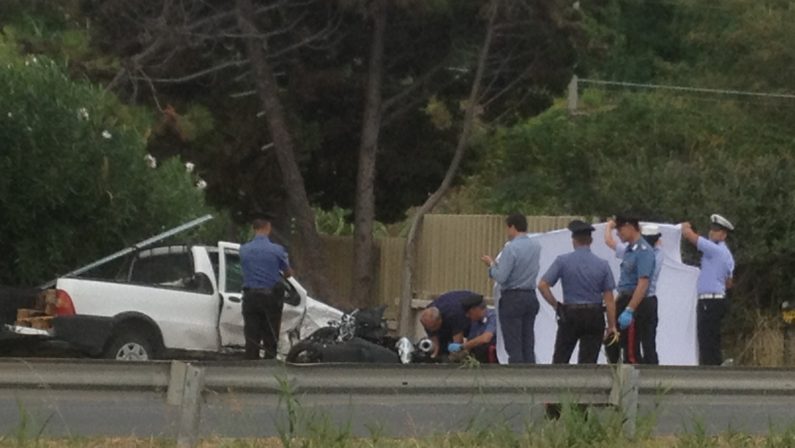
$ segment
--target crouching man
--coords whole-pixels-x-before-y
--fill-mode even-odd
[[[468,353],[481,363],[496,363],[496,315],[495,310],[487,308],[482,295],[474,294],[462,301],[462,307],[470,323],[469,335],[463,343],[452,342],[448,346],[451,360],[462,358]]]
[[[464,300],[477,294],[471,291],[461,290],[444,293],[434,300],[420,315],[420,322],[433,343],[433,349],[431,357],[435,359],[449,354],[448,350],[450,343],[462,343],[470,328],[470,323],[467,317],[462,304]]]

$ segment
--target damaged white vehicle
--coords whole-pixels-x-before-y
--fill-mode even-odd
[[[0,330],[19,338],[46,338],[62,341],[90,356],[121,360],[141,361],[178,356],[242,354],[245,344],[242,309],[242,273],[238,244],[221,242],[214,246],[200,245],[153,245],[213,218],[208,215],[187,223],[82,267],[38,288],[41,293],[23,294],[10,303],[16,308],[0,307],[4,321],[0,321]],[[297,363],[335,362],[367,362],[390,363],[428,362],[431,349],[427,339],[415,346],[405,338],[398,339],[388,336],[383,318],[384,307],[345,313],[308,296],[307,290],[293,277],[283,279],[285,296],[278,352],[280,358]],[[17,320],[10,324],[8,315],[15,311]]]
[[[53,289],[43,294],[51,299],[39,301],[41,316],[32,319],[48,319],[48,328],[32,328],[21,322],[6,326],[8,330],[21,334],[50,337],[66,342],[89,355],[122,360],[147,360],[194,352],[222,354],[239,352],[244,346],[243,323],[241,294],[242,284],[238,244],[221,242],[216,246],[164,246],[137,251],[124,263],[122,272],[110,279],[87,276],[58,278]],[[284,280],[286,293],[278,352],[284,357],[296,342],[342,318],[342,312],[309,297],[297,279],[289,278]]]

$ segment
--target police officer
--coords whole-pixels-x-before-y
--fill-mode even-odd
[[[553,358],[553,363],[569,363],[573,350],[579,340],[578,364],[595,364],[598,358],[600,347],[605,336],[605,315],[603,308],[607,310],[608,334],[617,333],[614,296],[612,291],[615,287],[613,276],[607,261],[593,254],[591,250],[593,226],[580,220],[573,220],[568,227],[571,232],[574,251],[557,257],[540,281],[538,287],[541,294],[556,311],[558,318],[558,327]],[[563,303],[558,302],[550,290],[560,279],[562,283]]]
[[[681,224],[683,238],[690,242],[702,253],[701,268],[697,284],[698,301],[697,308],[697,328],[699,348],[700,365],[718,365],[722,364],[721,343],[721,322],[728,310],[728,300],[726,296],[726,290],[731,288],[733,273],[735,265],[732,254],[725,242],[730,231],[734,230],[733,224],[721,215],[713,214],[710,218],[711,224],[707,239],[698,235],[692,228],[691,224],[687,222]]]
[[[659,364],[656,348],[656,329],[658,321],[657,298],[648,294],[648,290],[655,271],[656,262],[653,249],[641,235],[638,218],[620,215],[616,220],[616,227],[620,238],[627,246],[621,265],[618,287],[619,296],[617,302],[618,323],[621,333],[621,339],[625,362],[651,364]],[[642,355],[640,351],[641,345],[643,349]]]
[[[512,214],[506,218],[506,230],[510,243],[504,248],[498,262],[486,254],[480,258],[489,268],[489,276],[502,286],[499,303],[499,315],[501,330],[509,364],[526,363],[535,363],[535,348],[534,325],[539,308],[539,303],[535,292],[536,280],[539,270],[541,247],[539,242],[527,234],[527,225],[526,216],[519,214]]]
[[[657,286],[659,278],[664,262],[664,253],[661,248],[662,243],[660,230],[658,225],[654,224],[643,224],[641,227],[641,235],[649,244],[653,248],[655,257],[655,270],[650,282],[647,295],[656,297]],[[616,242],[613,236],[613,230],[615,227],[615,221],[609,220],[605,228],[605,242],[609,247],[615,251],[616,258],[622,259],[629,244],[620,241]]]
[[[656,224],[645,224],[641,226],[641,235],[649,244],[653,249],[655,257],[655,270],[648,289],[647,295],[657,300],[657,287],[660,275],[664,262],[664,253],[661,247],[662,244],[661,235],[659,228]]]
[[[474,294],[462,301],[462,307],[466,315],[470,322],[470,328],[467,337],[463,343],[458,343],[454,342],[448,345],[448,349],[451,354],[464,352],[468,353],[481,363],[496,363],[496,314],[494,309],[487,308],[482,295]]]
[[[280,330],[284,295],[282,278],[290,277],[293,273],[289,264],[287,252],[282,246],[271,242],[270,237],[272,227],[270,215],[260,214],[253,220],[252,225],[255,234],[254,238],[239,249],[243,274],[243,299],[242,310],[244,319],[245,353],[246,359],[260,359],[260,348],[264,348],[266,360],[276,356]]]
[[[420,315],[420,322],[433,343],[433,350],[431,356],[433,358],[448,354],[450,343],[463,343],[465,335],[469,332],[470,324],[463,307],[463,301],[478,294],[471,291],[463,290],[445,292],[434,300]]]

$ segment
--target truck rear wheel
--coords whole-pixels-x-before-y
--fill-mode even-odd
[[[153,345],[148,338],[133,330],[125,329],[115,336],[112,339],[104,353],[104,358],[114,359],[124,361],[146,361],[154,359]]]

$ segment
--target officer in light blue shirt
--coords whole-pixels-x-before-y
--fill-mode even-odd
[[[509,358],[508,364],[525,363],[535,363],[534,339],[534,322],[539,309],[539,303],[535,293],[536,278],[538,274],[541,248],[540,243],[527,234],[527,221],[525,215],[513,214],[506,219],[507,234],[510,242],[503,250],[498,263],[487,254],[480,258],[489,268],[489,276],[502,286],[498,314],[505,348]]]
[[[720,332],[722,320],[728,310],[728,300],[725,293],[732,285],[732,280],[735,263],[731,252],[725,242],[729,233],[734,230],[734,225],[727,219],[720,215],[714,214],[710,218],[710,230],[707,238],[698,235],[692,228],[691,224],[687,222],[681,224],[683,238],[690,242],[702,253],[701,268],[697,285],[698,300],[697,309],[697,328],[699,347],[699,357],[701,365],[720,365],[722,360]]]
[[[659,364],[656,348],[656,332],[658,321],[658,305],[656,296],[648,296],[648,290],[656,270],[656,262],[653,248],[641,235],[639,221],[636,217],[622,216],[616,218],[615,225],[622,242],[626,243],[627,247],[622,259],[618,288],[619,296],[617,302],[618,323],[621,331],[621,338],[625,362],[632,363]]]
[[[578,364],[596,364],[602,341],[605,335],[605,316],[603,306],[607,309],[608,333],[612,334],[616,333],[615,306],[613,291],[615,286],[612,272],[607,261],[593,254],[591,249],[593,226],[580,220],[573,220],[568,227],[571,232],[574,251],[557,257],[540,281],[538,287],[541,294],[556,311],[558,318],[558,329],[556,337],[553,363],[569,363],[574,348],[579,341]],[[558,302],[550,289],[560,280],[562,282],[563,302]]]

